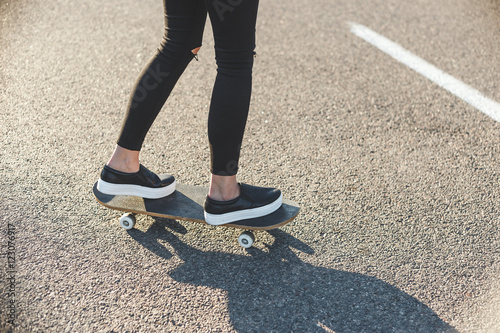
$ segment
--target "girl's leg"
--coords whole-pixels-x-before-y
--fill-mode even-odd
[[[165,16],[165,33],[161,46],[140,75],[138,79],[131,97],[126,115],[115,151],[107,164],[103,169],[98,184],[98,188],[102,193],[117,195],[133,195],[150,198],[158,198],[171,194],[175,189],[175,179],[171,176],[160,179],[157,175],[147,169],[139,163],[139,153],[146,135],[148,131],[181,75],[201,45],[203,31],[206,19],[206,9],[202,0],[164,0]]]
[[[205,3],[211,20],[215,42],[215,47],[217,66],[217,75],[213,90],[208,123],[208,132],[211,151],[211,183],[209,197],[218,200],[227,200],[238,196],[240,191],[236,178],[241,145],[247,119],[250,101],[252,84],[252,72],[255,43],[255,30],[258,6],[258,0],[248,0],[218,1],[206,0]]]
[[[202,37],[206,19],[206,9],[202,0],[164,0],[165,20],[165,33],[161,46],[139,76],[130,99],[126,116],[120,133],[115,152],[108,163],[110,167],[124,172],[138,170],[139,164],[139,153],[146,135],[179,78],[201,45]]]
[[[205,204],[205,219],[208,223],[217,225],[229,223],[240,220],[259,217],[272,213],[281,206],[282,200],[281,191],[273,188],[264,188],[237,183],[236,177],[242,141],[248,115],[252,84],[252,73],[255,42],[255,30],[258,7],[258,0],[204,0],[211,20],[215,42],[215,49],[217,65],[217,75],[213,90],[208,123],[208,132],[211,151],[211,185]]]

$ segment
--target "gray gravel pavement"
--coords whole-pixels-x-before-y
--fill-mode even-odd
[[[94,201],[91,188],[113,149],[134,80],[161,40],[163,19],[161,1],[124,1],[0,0],[0,244],[0,332],[500,332],[500,124],[351,33],[349,21],[365,25],[500,103],[500,2],[496,0],[416,1],[304,0],[261,1],[252,105],[243,148],[240,181],[254,184],[278,186],[303,208],[296,221],[278,230],[257,233],[256,246],[246,251],[235,242],[239,231],[140,216],[137,227],[128,233],[117,225],[119,213],[105,209]],[[147,137],[141,159],[151,170],[170,173],[185,184],[207,185],[209,158],[206,130],[207,111],[215,72],[213,41],[208,25],[199,61],[191,63]]]

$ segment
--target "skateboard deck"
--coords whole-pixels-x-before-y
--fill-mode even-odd
[[[116,195],[109,195],[98,192],[96,183],[93,188],[93,192],[98,202],[108,208],[115,210],[136,214],[141,214],[164,218],[196,222],[205,223],[203,205],[208,191],[207,187],[189,185],[177,183],[175,192],[169,196],[159,199],[146,199],[134,196]],[[276,211],[263,217],[243,220],[220,226],[252,230],[268,230],[280,227],[290,222],[297,216],[300,209],[297,203],[283,198],[283,205]],[[132,223],[132,228],[135,221],[135,219]],[[126,226],[122,225],[124,228],[128,229]]]

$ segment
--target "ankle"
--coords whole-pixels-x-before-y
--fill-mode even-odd
[[[234,199],[240,195],[240,187],[236,180],[236,176],[222,176],[212,175],[211,178],[209,191],[208,195],[211,199],[219,201],[226,201]]]
[[[113,154],[107,164],[111,168],[118,171],[128,173],[133,173],[138,172],[140,167],[139,156],[139,151],[134,151],[123,148],[117,145]]]

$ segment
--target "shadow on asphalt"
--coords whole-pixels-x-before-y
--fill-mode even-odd
[[[440,319],[430,308],[404,292],[378,279],[365,275],[310,265],[301,261],[293,251],[301,251],[311,254],[315,253],[308,245],[278,229],[268,231],[275,239],[266,252],[253,248],[246,251],[251,256],[198,250],[185,244],[168,229],[184,235],[187,231],[181,224],[171,220],[157,219],[145,233],[136,229],[128,231],[131,237],[150,251],[165,259],[171,258],[173,254],[156,240],[160,239],[169,243],[184,262],[181,266],[169,273],[172,278],[180,283],[211,287],[226,290],[228,297],[228,307],[234,329],[239,332],[323,332],[332,330],[337,333],[344,332],[455,332],[454,328]]]

